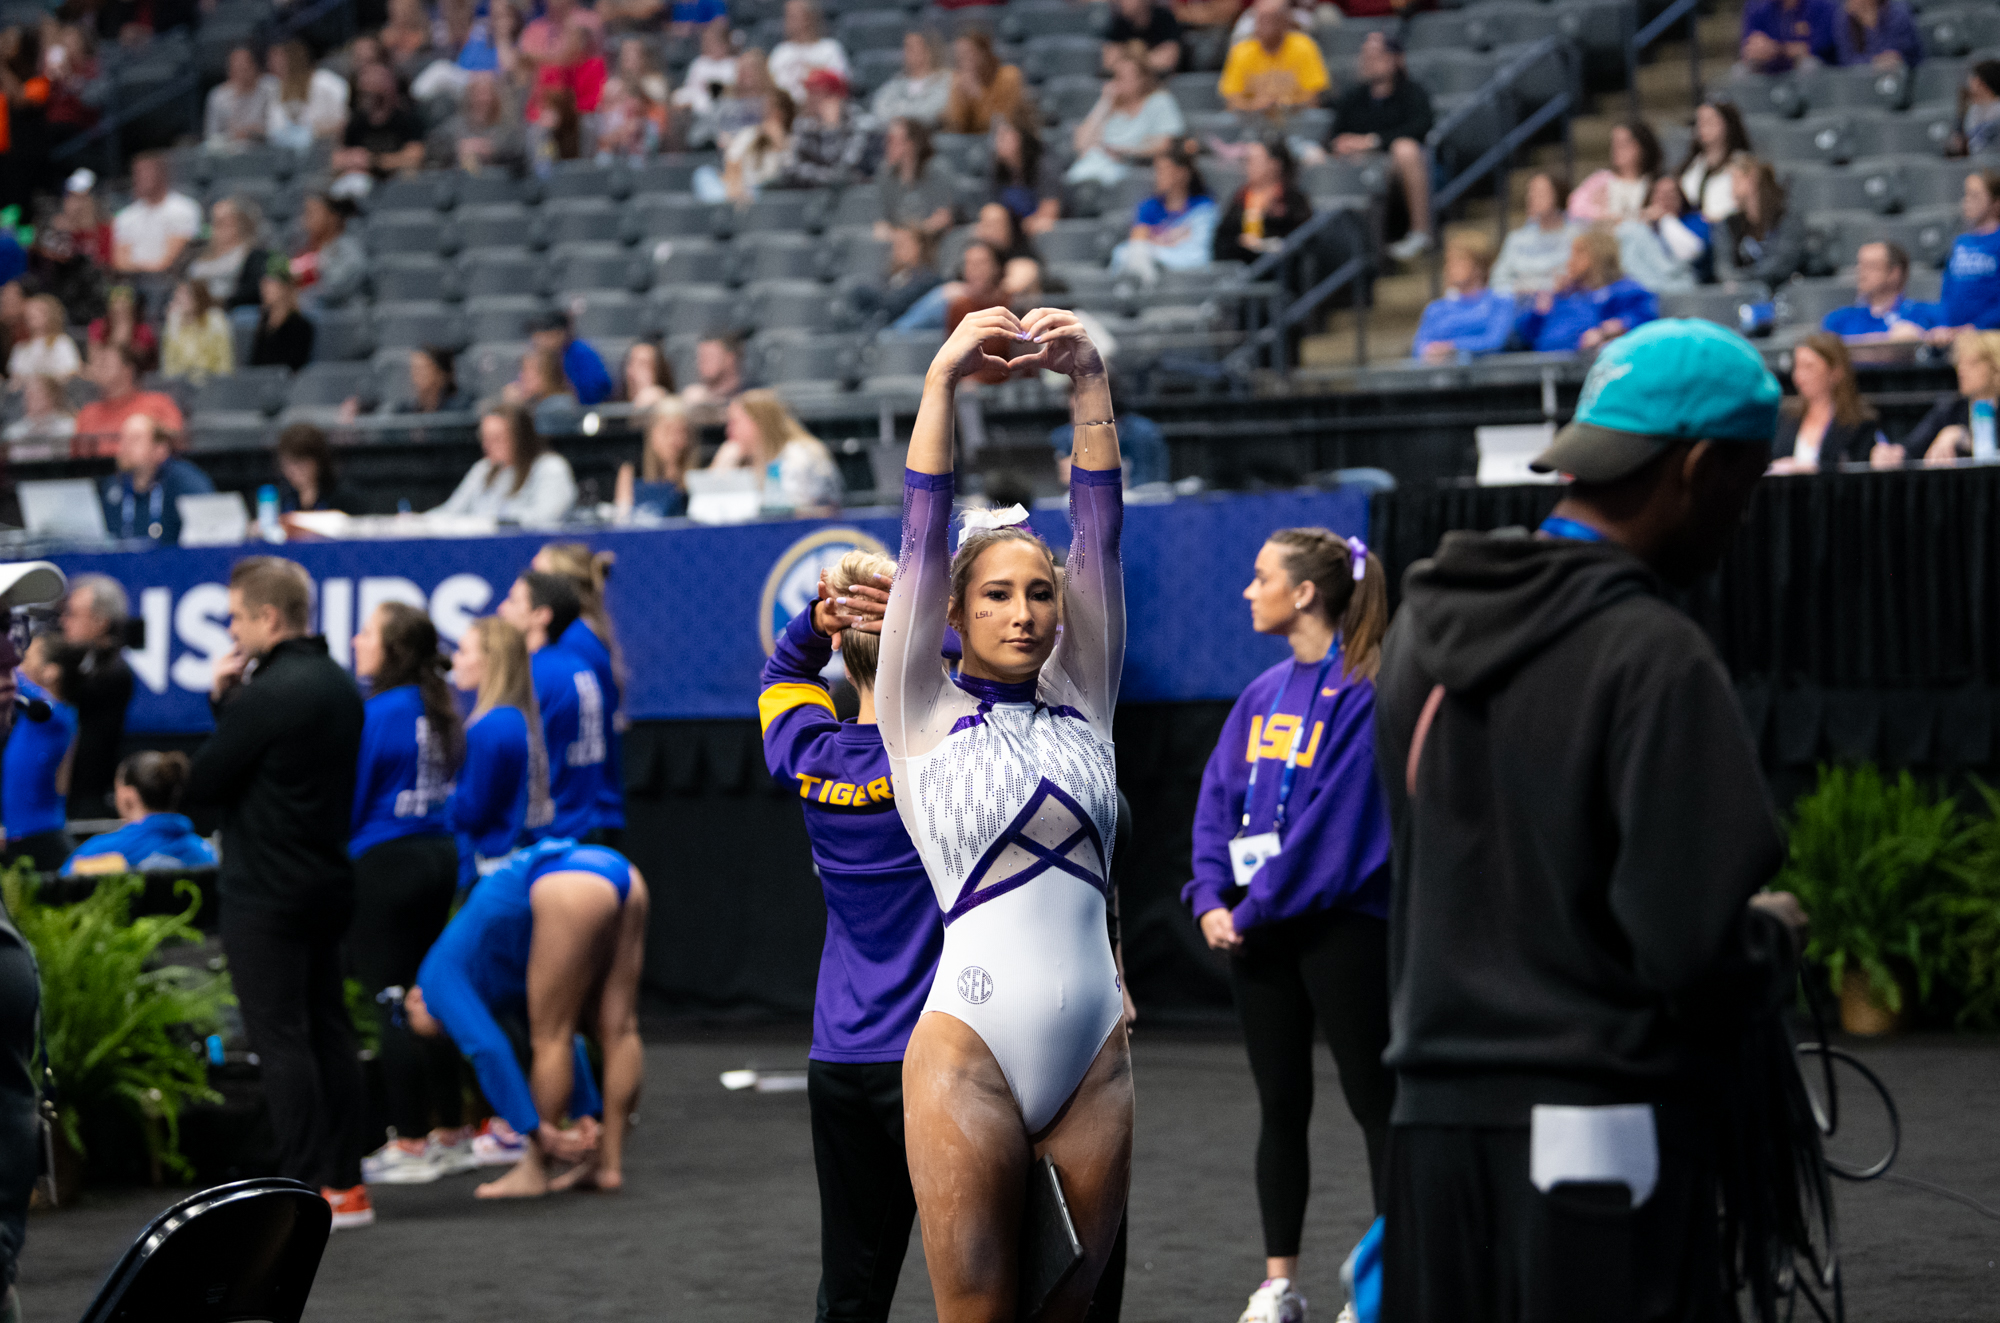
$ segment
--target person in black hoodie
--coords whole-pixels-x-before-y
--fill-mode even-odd
[[[221,807],[220,929],[246,1032],[260,1060],[265,1096],[279,1148],[279,1173],[321,1189],[333,1206],[335,1227],[366,1226],[374,1217],[360,1173],[359,1118],[362,1086],[338,953],[354,905],[355,883],[348,845],[364,709],[355,683],[329,655],[324,638],[306,636],[312,583],[303,567],[278,557],[249,557],[234,564],[229,585],[231,651],[214,662],[211,694],[216,729],[192,761],[185,801]]]
[[[1709,323],[1670,319],[1620,338],[1593,365],[1575,416],[1535,467],[1571,473],[1576,482],[1537,535],[1454,533],[1409,572],[1377,680],[1377,763],[1394,830],[1390,947],[1392,1040],[1384,1058],[1398,1078],[1388,1158],[1383,1318],[1394,1323],[1476,1323],[1543,1319],[1706,1320],[1723,1318],[1725,1279],[1708,1061],[1731,1057],[1790,974],[1788,928],[1805,921],[1793,897],[1758,894],[1784,861],[1782,836],[1732,684],[1707,637],[1665,595],[1709,571],[1728,547],[1770,453],[1780,390],[1749,343]]]

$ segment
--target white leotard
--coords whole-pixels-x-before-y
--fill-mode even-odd
[[[947,615],[952,475],[907,474],[901,561],[883,626],[876,709],[892,769],[896,803],[946,914],[943,954],[925,1010],[953,1015],[977,1032],[1001,1067],[1031,1135],[1053,1122],[1122,1016],[1122,994],[1106,928],[1109,856],[1118,811],[1112,721],[1123,658],[1125,620],[1118,544],[1122,513],[1120,472],[1072,469],[1072,547],[1067,561],[1063,633],[1037,681],[1014,686],[950,678],[938,660]]]

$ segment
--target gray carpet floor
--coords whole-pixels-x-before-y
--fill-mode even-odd
[[[332,1238],[307,1315],[312,1320],[436,1321],[700,1319],[707,1323],[810,1319],[817,1280],[817,1207],[804,1094],[725,1093],[716,1077],[734,1066],[803,1067],[804,1031],[649,1032],[647,1096],[623,1194],[578,1194],[516,1205],[474,1202],[471,1177],[378,1191],[378,1226]],[[1251,1171],[1256,1103],[1239,1043],[1226,1034],[1142,1029],[1133,1040],[1139,1109],[1125,1318],[1135,1323],[1231,1323],[1262,1273]],[[1883,1183],[1840,1188],[1850,1320],[1903,1322],[2000,1319],[2000,1223],[1916,1188]],[[1945,1184],[2000,1208],[2000,1041],[1919,1036],[1856,1049],[1893,1089],[1905,1123],[1901,1173]],[[93,1191],[78,1206],[33,1217],[18,1279],[28,1320],[41,1323],[78,1319],[107,1268],[152,1215],[178,1197],[168,1190]],[[1338,1263],[1370,1220],[1361,1145],[1323,1051],[1314,1138],[1314,1196],[1300,1272],[1316,1318],[1330,1321],[1339,1308]],[[898,1323],[935,1316],[915,1236],[893,1316]],[[1863,1099],[1848,1091],[1852,1157],[1885,1132]]]

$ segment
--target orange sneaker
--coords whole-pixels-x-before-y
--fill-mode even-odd
[[[332,1208],[332,1230],[361,1228],[372,1225],[375,1220],[375,1212],[365,1184],[342,1190],[323,1186],[321,1193]]]

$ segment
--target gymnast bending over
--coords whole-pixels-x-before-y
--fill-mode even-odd
[[[1118,805],[1111,726],[1122,664],[1125,626],[1119,541],[1122,513],[1120,457],[1102,359],[1070,313],[1040,308],[1020,317],[1003,307],[971,313],[931,364],[908,455],[901,557],[881,635],[876,712],[892,765],[894,798],[944,912],[945,939],[937,975],[904,1058],[904,1099],[910,1168],[940,1323],[1011,1323],[1033,1303],[1018,1300],[1021,1234],[1032,1166],[1052,1158],[1085,1256],[1048,1300],[1040,1319],[1081,1319],[1116,1237],[1129,1181],[1133,1099],[1122,995],[1106,928],[1107,880]],[[1071,479],[1071,547],[1061,581],[1047,545],[1006,516],[983,515],[952,557],[946,546],[953,496],[952,424],[957,383],[988,369],[1042,367],[1071,376],[1076,441]],[[947,622],[962,636],[964,658],[955,678],[938,661]],[[994,349],[1030,351],[1004,360]]]
[[[503,867],[482,879],[425,958],[404,1003],[412,1029],[423,1035],[447,1034],[471,1060],[481,1087],[498,1113],[527,1140],[521,1160],[501,1178],[477,1187],[480,1198],[533,1197],[569,1188],[617,1189],[622,1183],[622,1147],[640,1088],[644,1066],[637,1011],[649,896],[639,871],[614,850],[551,839],[520,851]],[[600,1109],[578,1028],[593,1024],[604,1061],[603,1125],[590,1115]],[[533,1060],[525,1075],[502,1023],[525,1020]],[[552,1177],[551,1161],[577,1165]]]

